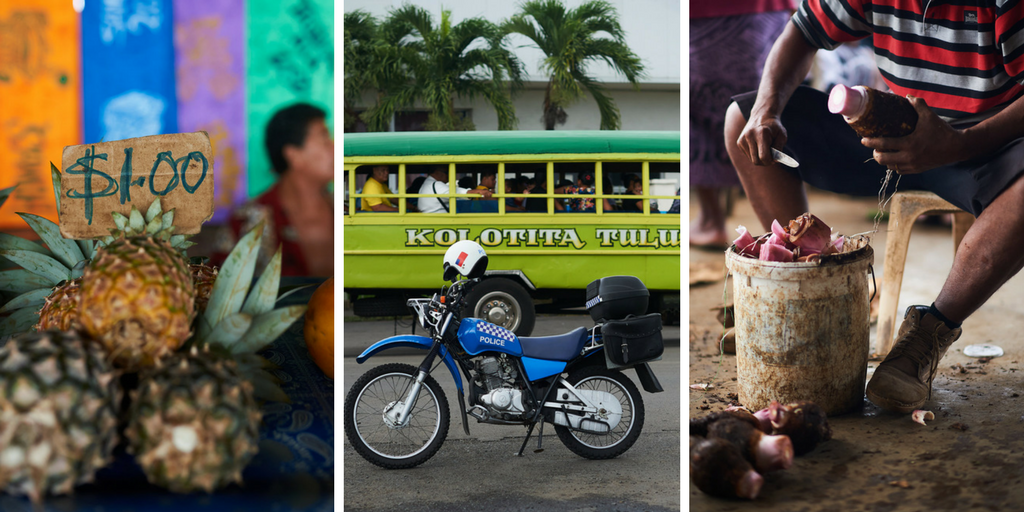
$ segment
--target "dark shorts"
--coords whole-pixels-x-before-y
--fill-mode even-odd
[[[794,157],[801,165],[795,169],[783,167],[817,188],[843,194],[877,198],[887,170],[872,159],[872,150],[862,145],[859,137],[840,116],[827,111],[827,94],[809,87],[799,86],[782,113],[781,121],[789,136],[783,151]],[[917,174],[900,176],[898,190],[924,190],[932,192],[960,208],[977,216],[1024,171],[1024,137],[1013,141],[987,157],[956,163]],[[756,95],[756,91],[732,97],[748,120]],[[895,190],[897,180],[894,173],[886,191],[886,197]]]

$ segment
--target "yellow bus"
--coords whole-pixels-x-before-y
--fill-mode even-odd
[[[635,275],[651,290],[650,309],[664,312],[668,322],[678,322],[680,279],[680,132],[610,131],[503,131],[499,132],[423,132],[344,134],[344,288],[358,316],[398,316],[407,314],[405,299],[434,293],[444,283],[441,277],[442,257],[447,247],[462,239],[474,239],[486,249],[490,262],[484,280],[472,290],[465,314],[499,324],[523,336],[532,332],[536,310],[584,307],[586,284],[609,275]],[[362,193],[372,169],[387,166],[387,191],[378,188]],[[375,211],[370,207],[383,199],[396,211]],[[490,186],[484,198],[477,193]]]

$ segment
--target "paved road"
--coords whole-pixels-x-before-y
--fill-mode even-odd
[[[514,456],[525,434],[525,427],[478,424],[470,418],[470,436],[465,435],[457,411],[455,385],[445,369],[435,375],[450,400],[453,414],[447,440],[438,453],[426,463],[412,470],[386,471],[363,461],[345,438],[343,451],[344,471],[344,507],[346,511],[366,511],[410,509],[428,511],[486,510],[495,512],[537,510],[593,511],[663,511],[680,509],[680,433],[679,410],[680,355],[678,326],[665,328],[666,350],[662,360],[651,363],[666,391],[658,394],[642,393],[647,416],[642,434],[635,445],[621,457],[605,461],[591,461],[578,457],[563,446],[549,424],[545,429],[542,453],[534,453],[537,437],[533,438],[522,459]],[[348,389],[359,376],[373,366],[391,361],[418,365],[423,355],[394,355],[397,351],[382,354],[360,366],[353,358],[366,345],[394,333],[393,322],[345,322],[344,391]],[[538,318],[535,335],[559,334],[581,325],[590,326],[588,316],[558,315]],[[626,375],[638,383],[635,372],[627,370]],[[398,332],[410,332],[408,326]]]

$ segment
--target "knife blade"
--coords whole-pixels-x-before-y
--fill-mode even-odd
[[[778,162],[789,167],[794,168],[798,167],[799,163],[795,159],[779,150],[775,148],[770,148],[774,159]]]

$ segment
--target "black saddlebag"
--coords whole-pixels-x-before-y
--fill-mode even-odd
[[[664,350],[662,335],[662,323],[661,314],[653,313],[642,316],[628,316],[623,319],[613,320],[605,322],[600,329],[604,346],[604,350],[609,368],[625,368],[660,358]]]

